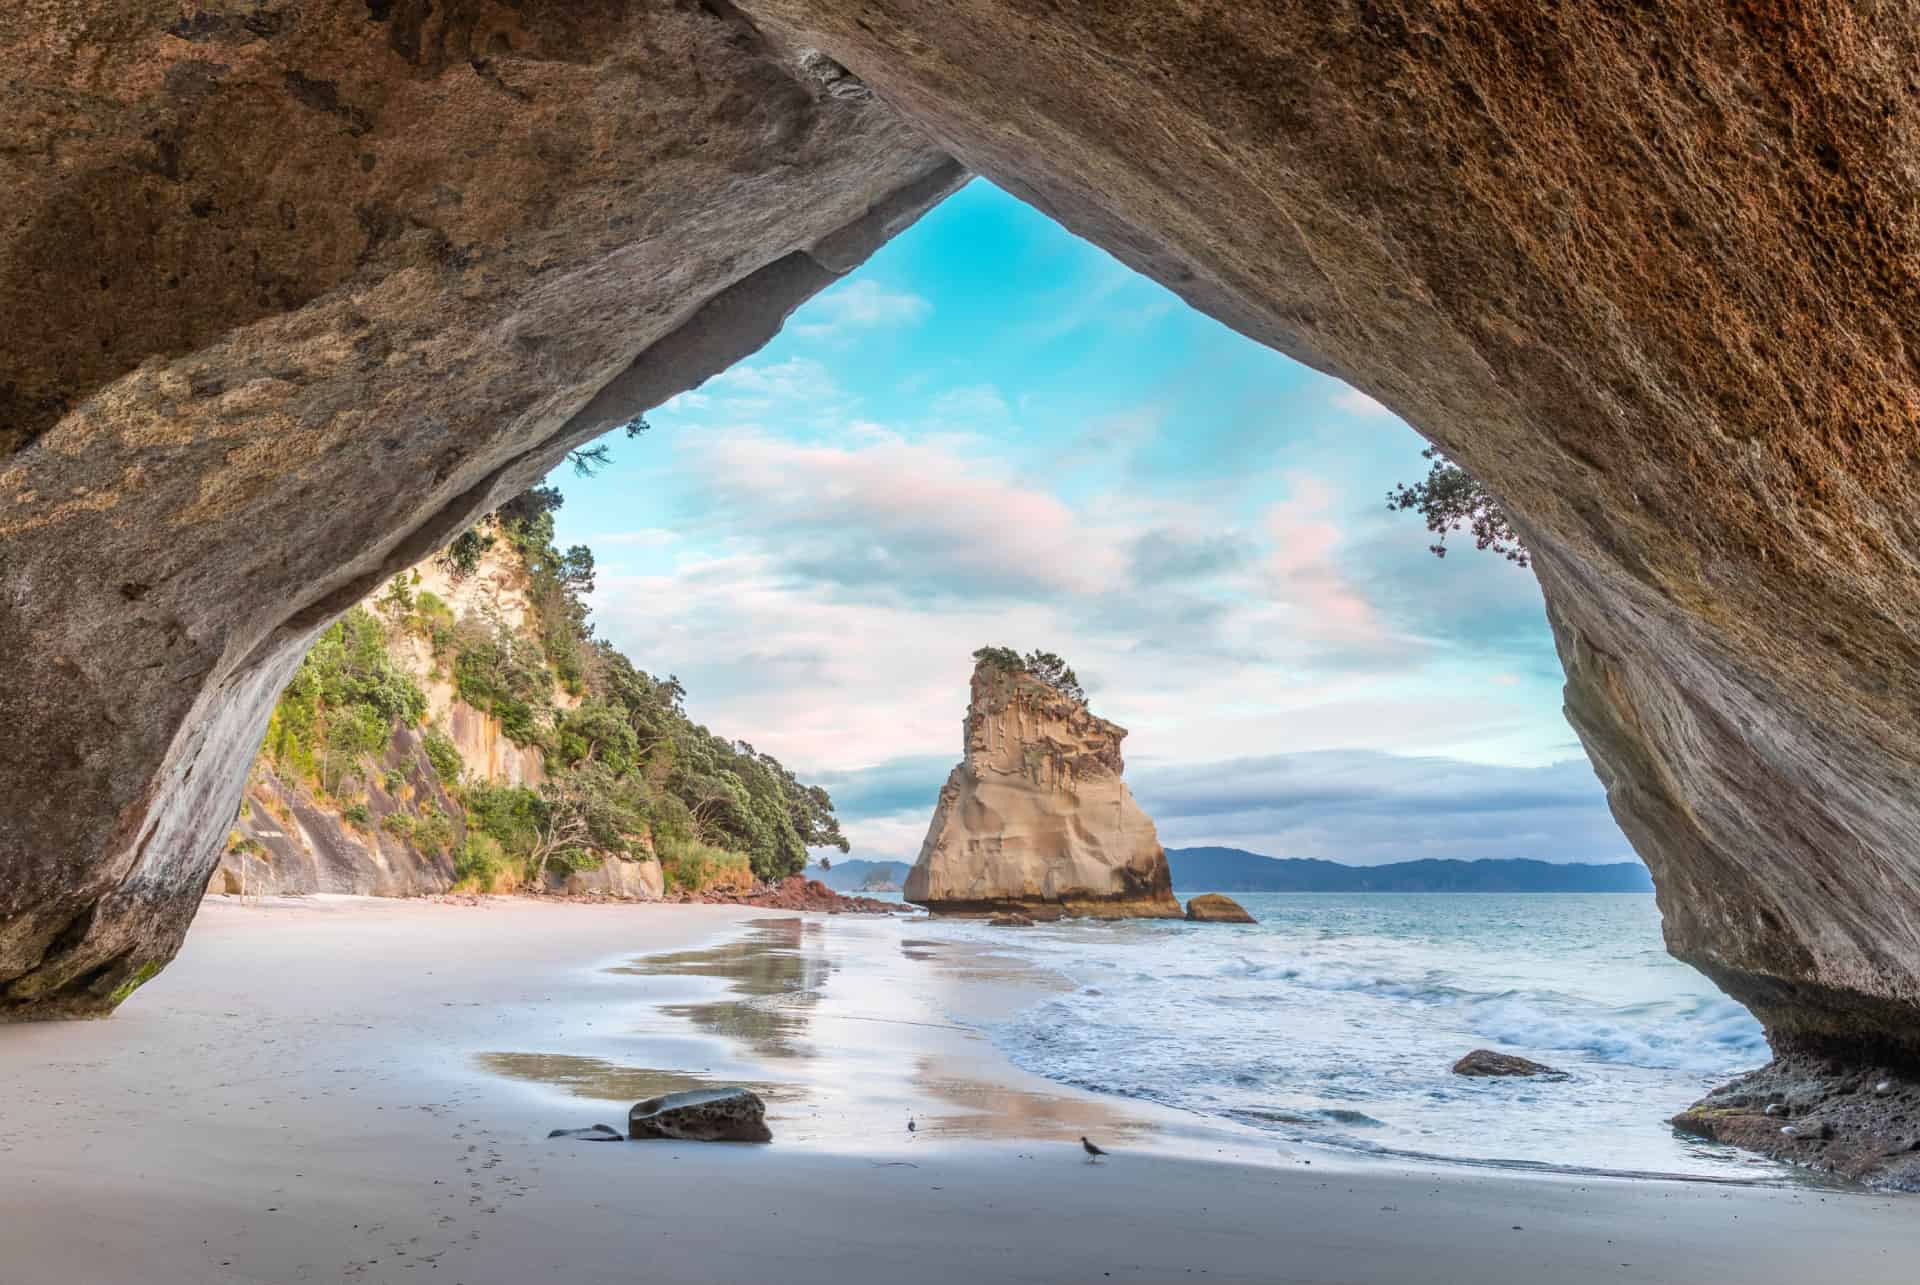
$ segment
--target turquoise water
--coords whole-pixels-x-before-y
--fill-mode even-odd
[[[1713,1085],[1768,1058],[1759,1026],[1744,1009],[1664,951],[1651,894],[1246,894],[1235,897],[1262,921],[1251,926],[1076,921],[1017,930],[952,920],[921,921],[915,933],[967,941],[1064,978],[1063,990],[983,1030],[1018,1066],[1093,1091],[1149,1100],[1289,1139],[1355,1149],[1564,1168],[1733,1176],[1753,1173],[1759,1161],[1676,1135],[1664,1121]],[[1569,1072],[1566,1080],[1469,1080],[1448,1071],[1455,1058],[1479,1046],[1520,1054]]]

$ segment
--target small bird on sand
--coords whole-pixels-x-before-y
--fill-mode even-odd
[[[1088,1157],[1088,1164],[1096,1164],[1099,1157],[1109,1154],[1083,1136],[1079,1140]]]

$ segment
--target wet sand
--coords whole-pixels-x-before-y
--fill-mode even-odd
[[[1045,981],[914,940],[913,924],[729,908],[310,900],[273,905],[209,902],[179,960],[105,1023],[0,1027],[0,1280],[12,1285],[83,1283],[679,1281],[1477,1281],[1911,1281],[1920,1240],[1920,1205],[1913,1200],[1798,1188],[1578,1178],[1350,1160],[1219,1132],[1167,1111],[1080,1094],[1017,1071],[946,1014],[977,1018],[1025,1001]],[[626,1103],[666,1089],[740,1080],[767,1093],[777,1142],[768,1147],[549,1142],[549,1128],[623,1122]],[[1119,1153],[1091,1167],[1069,1140],[1085,1131]]]

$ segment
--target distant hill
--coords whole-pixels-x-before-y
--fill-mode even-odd
[[[1167,850],[1175,891],[1267,892],[1651,892],[1654,886],[1645,867],[1636,862],[1605,864],[1558,864],[1526,859],[1420,860],[1359,868],[1321,859],[1274,858],[1233,848],[1203,847]]]
[[[835,860],[830,870],[821,871],[817,865],[810,866],[806,872],[809,877],[817,878],[831,888],[844,893],[851,893],[874,887],[866,882],[870,874],[881,876],[896,888],[902,887],[911,867],[908,863],[896,861],[869,861],[861,859]]]

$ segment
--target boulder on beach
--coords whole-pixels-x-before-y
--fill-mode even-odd
[[[567,1138],[588,1141],[624,1141],[626,1136],[609,1126],[602,1124],[596,1124],[587,1128],[564,1129],[554,1129],[548,1135],[548,1139]]]
[[[764,1100],[747,1088],[735,1086],[670,1093],[637,1103],[629,1113],[629,1136],[631,1140],[667,1139],[671,1140],[767,1142],[773,1137],[765,1121]]]
[[[1186,902],[1185,919],[1196,922],[1243,923],[1249,924],[1259,922],[1233,899],[1223,895],[1208,893],[1192,897]]]
[[[905,898],[936,913],[981,916],[1015,912],[1037,919],[1081,916],[1100,918],[1179,918],[1167,861],[1152,821],[1139,807],[1122,778],[1124,728],[1090,713],[1083,693],[1059,659],[1037,653],[1024,662],[1008,649],[984,648],[977,654],[963,734],[963,757],[942,788],[923,847],[905,882]],[[1042,660],[1058,665],[1069,682],[1041,664]]]
[[[1452,1074],[1470,1077],[1518,1077],[1541,1076],[1565,1077],[1566,1073],[1550,1066],[1521,1057],[1485,1049],[1477,1049],[1460,1058],[1452,1067]]]

